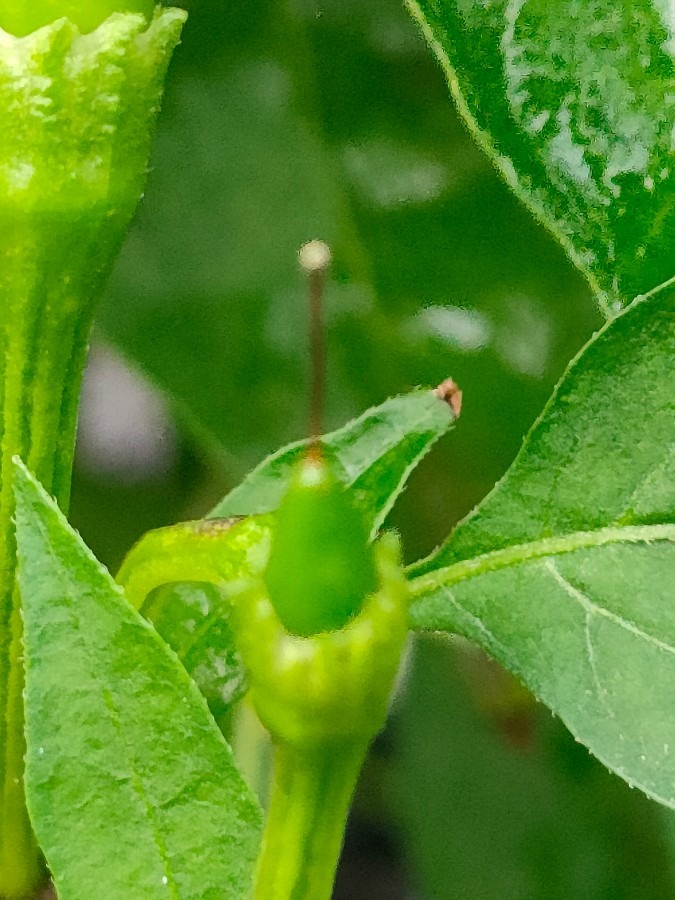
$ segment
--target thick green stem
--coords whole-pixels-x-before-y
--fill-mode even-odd
[[[298,748],[278,742],[275,749],[274,775],[270,806],[257,871],[255,893],[256,900],[330,900],[335,872],[339,858],[350,803],[367,748],[360,744],[331,748],[320,746],[314,749]]]
[[[12,456],[19,455],[64,508],[69,496],[78,398],[94,304],[103,287],[143,188],[152,130],[161,95],[165,70],[186,14],[180,10],[164,10],[149,25],[141,15],[113,16],[93,34],[81,37],[72,24],[62,19],[19,40],[0,29],[0,330],[0,899],[15,900],[29,896],[44,874],[28,817],[23,782],[24,760],[22,630],[19,596],[15,585],[16,553],[13,523]]]
[[[0,445],[0,742],[1,801],[0,806],[0,896],[19,897],[27,893],[41,877],[39,857],[27,815],[22,781],[24,752],[22,691],[23,684],[20,606],[15,583],[16,556],[13,523],[13,506],[10,476],[12,455],[21,455],[49,490],[53,491],[61,504],[67,505],[76,419],[76,401],[85,355],[89,316],[81,298],[68,296],[67,285],[48,283],[36,267],[33,271],[12,271],[13,292],[4,294],[0,315],[0,408],[2,412],[2,435]],[[15,228],[12,244],[15,250],[20,229]],[[3,258],[6,274],[9,261]]]

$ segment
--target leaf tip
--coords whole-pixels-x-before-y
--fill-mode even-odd
[[[463,393],[455,381],[449,377],[436,387],[433,392],[439,399],[447,403],[453,413],[455,418],[459,418],[462,407],[462,401]]]
[[[17,454],[12,456],[13,476],[13,488],[15,499],[18,503],[21,495],[24,494],[26,489],[31,489],[35,490],[39,487],[37,481],[26,465],[21,457]]]

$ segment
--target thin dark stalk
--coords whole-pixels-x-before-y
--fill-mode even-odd
[[[320,442],[321,438],[325,387],[326,352],[323,313],[325,285],[325,275],[331,260],[330,250],[326,244],[317,240],[304,245],[299,252],[300,263],[309,280],[309,324],[311,380],[309,421],[310,455],[321,457]]]

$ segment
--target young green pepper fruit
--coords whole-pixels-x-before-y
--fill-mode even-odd
[[[251,699],[261,720],[276,741],[301,748],[369,742],[380,729],[386,716],[390,692],[399,664],[408,627],[407,606],[407,585],[400,562],[399,541],[393,533],[387,533],[372,546],[377,585],[373,593],[361,599],[362,608],[343,628],[303,637],[289,632],[280,618],[262,578],[249,583],[233,601],[233,615],[238,647],[250,677]]]
[[[142,13],[148,20],[152,15],[154,5],[153,0],[4,0],[0,5],[0,28],[12,35],[22,37],[61,18],[68,18],[83,34],[94,30],[113,13],[120,12]]]
[[[360,610],[366,597],[376,589],[377,581],[374,555],[363,516],[351,501],[343,485],[335,475],[334,466],[325,458],[320,445],[312,446],[293,471],[289,487],[277,511],[269,562],[265,574],[265,581],[271,602],[281,622],[291,634],[306,636],[340,629]]]

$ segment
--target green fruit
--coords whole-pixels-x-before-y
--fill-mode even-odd
[[[153,0],[4,0],[0,0],[0,28],[13,35],[22,37],[45,25],[50,24],[58,19],[66,17],[84,33],[91,32],[114,12],[127,12],[142,13],[147,19],[151,17],[154,6]]]
[[[277,512],[269,561],[265,574],[265,581],[271,602],[278,617],[289,633],[306,636],[340,629],[361,610],[365,597],[376,590],[377,581],[374,557],[363,518],[334,474],[328,462],[318,455],[311,453],[299,463],[293,475],[288,490]]]

